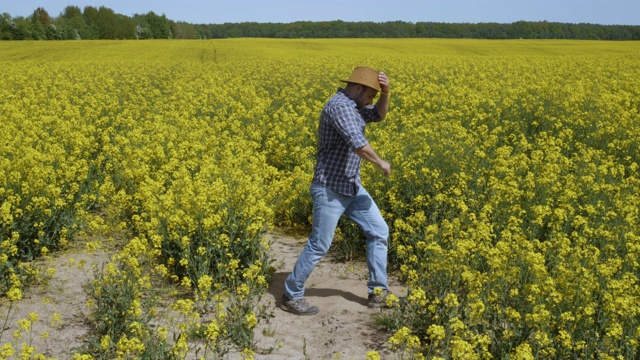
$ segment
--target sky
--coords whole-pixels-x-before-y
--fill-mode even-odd
[[[7,13],[14,17],[31,15],[36,8],[42,7],[53,17],[59,16],[67,5],[78,6],[81,10],[86,6],[105,6],[122,15],[147,14],[150,10],[159,15],[164,14],[168,19],[196,24],[213,24],[246,22],[275,23],[288,23],[298,21],[327,21],[340,20],[348,22],[370,21],[375,22],[399,21],[412,22],[481,23],[486,22],[509,23],[520,21],[542,21],[570,23],[587,23],[607,25],[640,25],[640,0],[359,0],[316,0],[312,1],[292,0],[104,0],[0,0],[0,13]]]

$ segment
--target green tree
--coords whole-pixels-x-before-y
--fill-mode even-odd
[[[152,11],[145,15],[146,21],[149,25],[149,28],[152,34],[152,38],[157,39],[167,39],[172,38],[171,27],[168,20],[164,14],[159,16]]]
[[[184,22],[171,22],[171,31],[176,39],[195,39],[200,38],[195,26],[191,24]]]
[[[32,16],[32,21],[38,23],[42,25],[50,25],[52,21],[51,22],[51,18],[48,13],[44,8],[40,7],[38,7],[34,12]]]
[[[417,22],[415,28],[416,36],[419,37],[425,37],[427,33],[427,30],[424,22]]]
[[[85,6],[83,13],[83,17],[85,21],[86,27],[81,30],[79,28],[78,30],[82,39],[99,39],[100,35],[100,31],[98,25],[98,9],[94,7],[90,6]]]
[[[102,6],[98,10],[97,18],[96,23],[98,27],[99,31],[99,39],[117,39],[118,33],[118,19],[115,13],[112,9]]]
[[[587,39],[610,40],[640,40],[640,26],[616,25],[603,25],[584,23],[576,24],[541,21],[537,22],[519,21],[510,24],[492,23],[446,23],[424,22],[413,23],[401,21],[379,23],[371,22],[345,22],[340,20],[324,22],[301,21],[290,23],[261,23],[253,22],[197,25],[169,20],[165,15],[158,15],[152,11],[146,14],[137,14],[132,17],[117,14],[112,10],[103,6],[99,8],[86,6],[82,12],[77,6],[67,6],[60,16],[52,19],[44,8],[38,7],[32,15],[26,18],[13,18],[7,13],[0,15],[0,40],[43,39],[160,39],[176,38],[180,39],[244,37],[293,38],[407,38],[417,37],[430,38],[473,38],[496,39],[521,38],[534,39]]]
[[[67,6],[64,10],[60,16],[58,20],[58,26],[63,35],[63,39],[78,40],[82,39],[81,33],[85,33],[87,26],[85,19],[82,12],[80,8],[76,6]]]
[[[46,28],[51,22],[51,18],[44,8],[38,7],[33,13],[30,18],[31,25],[32,31],[31,33],[34,40],[43,40],[47,39]]]
[[[145,15],[134,14],[134,18],[136,25],[136,39],[153,39],[153,34],[150,28],[150,26]]]
[[[13,34],[12,30],[15,25],[11,17],[11,15],[5,12],[0,17],[0,40],[12,40],[13,38]]]
[[[62,36],[53,22],[47,11],[43,7],[38,7],[34,12],[31,18],[34,39],[42,40],[44,39],[51,40],[55,40],[62,39]]]
[[[33,39],[33,28],[30,20],[23,17],[18,17],[13,19],[14,26],[11,29],[12,34],[14,40],[29,40]]]
[[[136,25],[135,21],[131,18],[127,16],[118,14],[117,17],[118,28],[117,37],[119,39],[136,39]]]
[[[198,40],[199,39],[206,39],[211,38],[211,30],[205,25],[194,25],[194,28],[196,32]]]

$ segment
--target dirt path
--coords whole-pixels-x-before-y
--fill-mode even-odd
[[[276,307],[275,316],[267,326],[273,329],[276,337],[281,341],[282,347],[271,354],[256,358],[267,359],[365,359],[367,351],[377,350],[383,358],[390,358],[386,343],[387,335],[372,322],[372,316],[386,310],[368,309],[366,286],[368,275],[366,264],[360,262],[346,263],[333,262],[326,256],[318,265],[307,281],[305,295],[310,303],[320,308],[320,313],[314,316],[297,316],[286,312]],[[307,238],[270,234],[273,241],[272,249],[275,259],[281,261],[281,266],[272,279],[266,299],[275,305],[279,302],[283,291],[284,281],[292,269]],[[390,281],[390,289],[398,295],[405,296],[405,290],[400,284]]]
[[[277,268],[263,301],[273,312],[274,317],[267,323],[260,323],[255,331],[258,346],[265,349],[276,347],[269,354],[255,354],[255,359],[365,359],[367,351],[377,350],[383,359],[391,357],[386,345],[387,335],[374,324],[372,317],[382,311],[367,307],[366,283],[368,278],[366,264],[360,262],[344,263],[332,262],[329,256],[321,261],[308,280],[306,294],[308,301],[320,308],[320,313],[314,316],[298,316],[285,312],[277,307],[283,292],[283,284],[305,243],[307,238],[276,234],[268,234]],[[100,266],[109,261],[110,252],[104,251],[87,252],[81,243],[47,261],[42,267],[55,269],[55,273],[40,284],[25,290],[23,298],[8,312],[6,298],[0,305],[0,324],[5,324],[0,346],[11,341],[19,354],[23,342],[36,348],[36,353],[60,360],[72,358],[72,353],[84,344],[91,330],[87,321],[87,294],[84,287],[93,277],[92,265]],[[19,328],[16,324],[20,319],[28,318],[31,312],[39,315],[29,332],[24,331],[21,339],[14,339],[13,333]],[[404,295],[404,290],[399,284],[391,282],[390,289],[399,295]],[[238,354],[231,354],[228,359],[236,359]],[[43,333],[49,334],[42,338]]]
[[[37,354],[44,354],[47,358],[68,359],[84,344],[90,329],[86,320],[88,311],[86,305],[88,297],[84,287],[89,281],[93,280],[92,264],[99,266],[109,261],[109,254],[104,251],[96,251],[88,252],[83,249],[80,243],[73,248],[42,262],[38,267],[55,269],[55,273],[38,284],[30,287],[24,291],[22,300],[15,303],[10,312],[4,298],[0,308],[0,319],[6,322],[0,346],[8,342],[14,343],[17,359],[24,343],[34,347]],[[31,313],[37,314],[37,321],[33,322],[29,332],[22,331],[22,338],[14,339],[14,333],[19,327],[15,324],[22,319],[28,319]]]

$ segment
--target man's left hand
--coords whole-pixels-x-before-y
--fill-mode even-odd
[[[378,77],[381,89],[381,92],[385,94],[388,94],[389,90],[389,80],[387,76],[384,72],[379,72]]]

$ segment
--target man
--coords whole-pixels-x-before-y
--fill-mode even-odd
[[[361,158],[371,162],[381,170],[386,178],[391,172],[390,165],[387,161],[380,159],[365,137],[364,132],[367,123],[382,121],[388,112],[389,86],[388,78],[383,72],[379,72],[367,67],[356,67],[348,80],[340,80],[347,83],[345,89],[339,89],[322,110],[318,131],[318,144],[315,169],[310,192],[313,200],[312,232],[291,273],[285,281],[285,288],[280,308],[298,315],[313,315],[319,312],[319,307],[309,305],[304,297],[304,284],[317,264],[329,250],[339,219],[343,214],[359,225],[367,238],[366,257],[370,278],[367,285],[369,295],[368,306],[376,308],[384,306],[389,293],[387,289],[387,242],[389,229],[376,204],[360,182]],[[380,96],[374,107],[372,102],[379,91]]]

